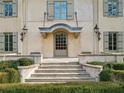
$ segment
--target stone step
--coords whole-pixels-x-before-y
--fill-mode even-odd
[[[66,63],[79,62],[79,59],[77,58],[44,58],[43,61],[45,63]]]
[[[25,82],[35,82],[35,83],[39,82],[37,83],[42,82],[46,82],[44,83],[49,82],[66,82],[64,83],[71,82],[76,82],[89,81],[95,81],[95,79],[90,77],[87,77],[83,78],[77,78],[73,79],[75,78],[70,79],[69,77],[69,79],[65,78],[60,79],[59,77],[59,79],[55,78],[47,79],[49,78],[45,79],[47,78],[43,79],[38,78],[40,79],[37,78],[34,78],[26,79]]]
[[[42,63],[39,65],[79,65],[79,63],[78,62],[74,62],[64,63],[65,62],[59,63],[52,63],[48,62],[50,63]]]
[[[81,66],[79,65],[45,65],[47,66],[42,65],[37,68],[42,69],[47,69],[47,68],[51,69],[55,69],[60,68],[64,69],[77,68],[81,68]]]
[[[90,75],[86,73],[42,73],[38,74],[32,74],[31,77],[89,77]]]
[[[35,73],[78,73],[85,72],[85,70],[79,68],[77,69],[41,69],[35,70]]]

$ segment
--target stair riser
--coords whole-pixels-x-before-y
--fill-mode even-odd
[[[47,70],[49,71],[45,70],[35,70],[35,73],[81,73],[86,71],[82,70],[74,70],[76,71],[72,70],[67,70],[69,71],[65,70]]]
[[[89,81],[94,81],[94,79],[82,79],[84,80],[80,79],[76,80],[72,79],[68,80],[70,79],[67,80],[66,79],[64,80],[54,80],[44,79],[46,80],[42,79],[38,80],[39,79],[34,80],[30,79],[28,79],[24,82],[76,82]]]
[[[53,66],[50,66],[46,67],[40,67],[37,69],[77,69],[81,67],[76,67],[74,66],[70,67],[72,66],[68,67],[70,66],[66,67],[68,66],[61,67],[63,66],[59,66],[51,67]]]
[[[64,75],[31,75],[31,77],[37,77],[35,78],[39,77],[43,78],[41,77],[71,77],[69,78],[74,77],[89,77],[89,74],[79,75],[68,75],[70,74],[66,75],[62,74]]]
[[[43,63],[39,65],[79,65],[79,63],[75,62],[77,63]]]
[[[69,82],[75,82],[90,81],[95,81],[95,79],[91,77],[90,76],[87,72],[85,72],[87,71],[82,69],[80,64],[75,62],[76,63],[44,63],[40,64],[40,65],[37,70],[36,69],[32,75],[31,75],[29,79],[25,79],[25,82],[28,83],[48,83],[46,82],[50,83],[51,82],[53,83],[66,82],[64,83]]]

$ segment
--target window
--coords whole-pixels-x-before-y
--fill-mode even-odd
[[[109,50],[115,50],[113,51],[117,50],[117,33],[115,32],[109,32]]]
[[[123,5],[122,0],[104,0],[104,15],[107,16],[111,17],[122,16],[123,14]]]
[[[55,1],[54,4],[54,18],[57,19],[66,19],[67,17],[67,2],[65,1]]]
[[[7,52],[15,52],[13,53],[17,52],[17,48],[18,49],[17,47],[18,43],[17,45],[18,39],[18,35],[17,34],[19,33],[15,32],[7,32],[3,33],[5,32],[0,32],[0,52],[4,52],[2,53]]]
[[[6,17],[10,16],[8,17],[13,16],[17,16],[17,7],[16,3],[17,5],[17,0],[0,0],[0,16],[4,16]]]
[[[11,33],[6,33],[4,34],[5,38],[4,43],[5,41],[4,45],[5,49],[4,50],[8,52],[9,51],[13,51],[13,34]]]
[[[48,20],[64,20],[69,19],[67,20],[72,20],[74,16],[74,1],[72,0],[48,0],[47,3],[47,16]]]
[[[4,16],[12,16],[12,2],[8,1],[10,2],[4,2]]]
[[[124,34],[123,36],[124,33],[122,32],[104,32],[104,51],[107,52],[123,52],[124,51],[123,46],[123,38]]]

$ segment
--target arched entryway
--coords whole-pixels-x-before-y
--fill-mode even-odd
[[[64,32],[55,32],[54,35],[53,39],[54,37],[53,41],[54,39],[54,56],[57,57],[67,57],[68,55],[68,33]]]
[[[42,42],[43,48],[42,48],[44,56],[45,57],[77,57],[77,56],[80,52],[80,45],[81,47],[80,40],[80,34],[82,27],[74,27],[67,24],[62,23],[58,23],[48,27],[41,27],[39,28],[42,36],[43,38],[42,37]]]

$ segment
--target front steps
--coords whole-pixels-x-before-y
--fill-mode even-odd
[[[82,69],[80,65],[79,66],[78,62],[70,62],[66,63],[62,62],[64,63],[60,62],[62,63],[43,63],[39,65],[38,69],[34,71],[35,72],[31,74],[30,78],[26,79],[25,82],[28,83],[60,83],[73,82],[88,81],[95,81],[95,79],[91,77],[90,76],[86,71]]]

